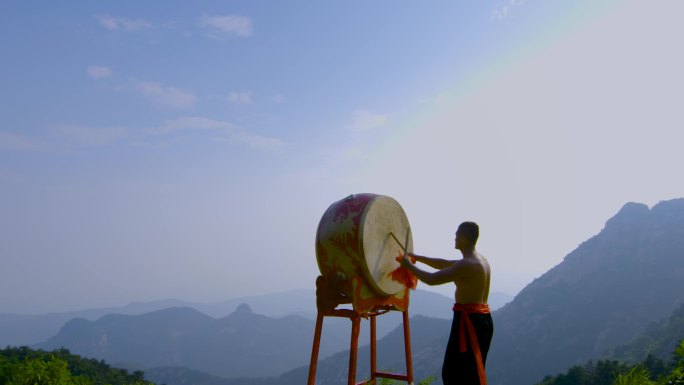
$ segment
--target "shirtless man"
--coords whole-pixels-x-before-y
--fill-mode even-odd
[[[479,226],[473,222],[462,222],[455,235],[455,248],[461,251],[463,258],[457,261],[433,258],[410,253],[401,260],[401,264],[415,274],[420,280],[429,285],[436,285],[451,282],[455,283],[456,287],[453,322],[442,369],[442,377],[444,385],[461,384],[486,384],[486,377],[484,367],[493,332],[493,323],[487,303],[490,285],[491,270],[487,260],[474,249],[479,235]],[[412,257],[418,261],[438,270],[432,273],[421,270],[410,262],[408,257]]]

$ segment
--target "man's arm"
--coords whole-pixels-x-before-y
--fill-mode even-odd
[[[426,272],[411,264],[407,257],[401,258],[401,264],[415,274],[419,280],[429,285],[437,285],[450,282],[454,282],[458,276],[462,273],[463,267],[455,261],[450,261],[449,266],[435,272]]]
[[[433,268],[441,270],[448,267],[452,265],[455,261],[448,260],[428,257],[411,253],[408,253],[408,256],[413,257],[419,262],[423,263]]]

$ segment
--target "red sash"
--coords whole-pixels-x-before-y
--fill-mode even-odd
[[[475,356],[480,383],[480,385],[486,385],[486,375],[477,337],[473,324],[469,317],[469,314],[490,314],[490,309],[488,304],[476,304],[478,303],[463,304],[455,303],[452,311],[460,311],[461,313],[459,329],[460,352],[466,352],[466,343],[465,332],[467,328],[471,348]]]

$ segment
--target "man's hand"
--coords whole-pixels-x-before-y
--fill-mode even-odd
[[[399,259],[400,264],[404,267],[408,267],[409,265],[417,263],[416,262],[416,260],[412,253],[408,253],[403,255],[404,256]]]
[[[400,267],[395,269],[389,274],[392,280],[402,283],[406,287],[411,289],[415,289],[417,284],[417,279],[416,275],[411,271],[417,268],[410,265],[416,262],[409,255],[405,254],[400,254],[396,256],[395,260],[400,263]]]

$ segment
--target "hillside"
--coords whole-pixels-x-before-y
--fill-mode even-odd
[[[553,376],[547,376],[538,385],[590,384],[595,385],[612,385],[617,374],[625,375],[636,367],[647,370],[652,379],[659,383],[676,384],[676,381],[667,382],[677,377],[680,373],[684,374],[684,329],[684,303],[669,316],[657,322],[650,324],[645,332],[627,344],[611,349],[598,360],[590,360],[582,365],[574,365],[564,373]]]
[[[649,324],[645,332],[627,344],[611,349],[606,353],[603,356],[626,362],[632,363],[641,361],[650,355],[666,361],[670,359],[673,352],[678,344],[684,337],[684,303],[669,316],[659,321]]]
[[[540,380],[546,375],[558,373],[573,365],[601,355],[606,349],[624,344],[643,332],[648,325],[669,315],[684,299],[684,198],[659,203],[651,209],[642,204],[628,203],[612,218],[608,220],[603,230],[566,256],[561,263],[531,283],[512,301],[494,314],[495,332],[488,369],[491,385],[508,385],[529,384]]]

